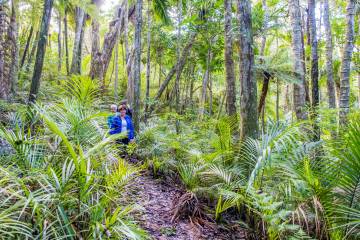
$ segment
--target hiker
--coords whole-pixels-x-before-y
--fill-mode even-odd
[[[127,99],[125,99],[120,102],[120,106],[125,105],[127,110],[126,112],[126,116],[127,114],[131,119],[132,117],[132,110],[128,104],[127,101]]]
[[[114,115],[110,115],[107,119],[108,127],[111,129],[109,133],[111,134],[115,134],[111,132],[115,130],[114,122],[114,118],[117,117],[118,113],[117,115],[117,105],[113,104],[110,105],[110,110],[113,114]]]
[[[125,105],[120,105],[119,109],[120,115],[115,118],[114,119],[114,124],[116,128],[114,134],[117,133],[127,132],[127,137],[122,139],[119,139],[118,143],[121,143],[127,145],[130,143],[128,142],[134,142],[134,130],[132,121],[131,117],[126,114],[127,112],[127,106]]]

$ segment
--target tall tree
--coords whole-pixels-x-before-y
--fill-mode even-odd
[[[53,0],[45,0],[44,4],[43,13],[40,29],[39,35],[39,39],[37,49],[36,58],[33,75],[31,85],[29,97],[29,103],[33,103],[36,100],[40,85],[40,79],[41,77],[45,53],[48,34],[49,26],[50,25],[51,13],[53,5]]]
[[[256,138],[258,135],[257,93],[257,85],[256,80],[254,74],[254,61],[253,38],[252,28],[251,7],[251,0],[238,0],[237,2],[239,15],[240,31],[239,41],[240,45],[240,76],[241,92],[240,96],[241,102],[240,101],[241,112],[241,124],[240,129],[241,131],[240,136],[242,140],[248,137]]]
[[[27,56],[27,54],[29,50],[30,45],[33,33],[34,27],[32,26],[31,25],[28,37],[26,43],[21,59],[20,66],[20,70],[23,67]]]
[[[289,0],[289,7],[291,24],[292,32],[292,43],[294,62],[294,69],[298,82],[294,84],[293,94],[294,102],[294,106],[297,119],[303,120],[307,118],[307,114],[305,110],[306,93],[305,86],[305,75],[303,63],[304,59],[303,58],[303,45],[302,40],[303,42],[302,35],[303,37],[301,22],[301,16],[299,0]]]
[[[69,55],[68,38],[68,26],[67,13],[68,11],[65,7],[65,12],[63,21],[64,23],[64,32],[65,48],[65,62],[67,75],[71,74],[70,73],[69,59]]]
[[[70,72],[73,74],[81,74],[82,44],[82,40],[84,32],[84,28],[85,20],[86,15],[83,9],[79,7],[75,7],[75,20],[76,24],[75,29],[75,35],[73,49],[73,54],[72,59],[71,68]]]
[[[92,19],[91,28],[91,57],[90,76],[93,80],[97,71],[97,64],[98,58],[100,54],[100,32],[99,34],[100,26],[97,17],[93,17]],[[92,3],[95,4],[96,8],[99,9],[101,4],[101,1],[97,0],[92,0]]]
[[[8,97],[10,88],[9,84],[8,79],[5,72],[6,72],[6,32],[8,20],[7,19],[7,7],[5,3],[0,3],[0,98],[5,99],[9,98]]]
[[[328,102],[329,107],[332,108],[336,108],[335,90],[335,86],[333,70],[333,50],[332,33],[330,21],[329,2],[329,0],[324,0],[324,26],[325,30],[326,46],[326,64],[327,80]]]
[[[235,79],[234,64],[233,55],[232,24],[232,0],[224,0],[224,8],[225,12],[224,13],[225,21],[224,26],[225,24],[225,60],[226,82],[226,106],[227,114],[231,116],[236,114],[236,94]]]
[[[62,25],[61,27],[62,17],[60,11],[58,13],[58,40],[57,38],[58,44],[58,69],[59,73],[61,71],[62,63],[62,33],[61,35],[62,31]]]
[[[346,15],[346,20],[347,24],[346,27],[346,36],[345,43],[343,51],[341,67],[340,86],[340,98],[339,105],[340,109],[339,116],[340,124],[344,126],[347,122],[347,116],[349,112],[350,108],[349,102],[350,96],[350,79],[351,63],[354,44],[354,27],[355,5],[355,0],[347,0]]]
[[[201,94],[200,102],[199,115],[199,116],[200,121],[203,117],[205,110],[205,104],[206,100],[207,88],[210,76],[210,64],[212,56],[211,47],[211,42],[208,46],[208,49],[206,61],[206,67],[203,78]]]
[[[16,88],[18,80],[19,58],[19,52],[18,31],[18,25],[16,12],[17,10],[17,1],[11,1],[11,11],[10,24],[8,30],[8,39],[10,55],[10,71],[9,75],[10,79],[10,91],[13,96],[16,92]]]
[[[151,2],[152,1],[148,0],[147,13],[147,54],[146,73],[146,96],[145,113],[149,112],[148,111],[150,96],[150,78],[151,70],[150,72],[151,62],[150,56],[151,44],[151,15],[150,6]]]
[[[141,73],[141,42],[142,20],[142,13],[143,1],[141,0],[137,0],[135,10],[136,11],[135,16],[136,20],[135,27],[134,50],[135,48],[134,65],[134,94],[133,115],[134,125],[135,131],[139,131],[140,113],[140,95]]]
[[[318,47],[317,32],[317,28],[315,14],[316,5],[315,0],[308,0],[308,7],[309,29],[310,34],[311,56],[311,81],[312,93],[311,98],[312,96],[311,107],[312,105],[311,116],[315,122],[314,127],[315,140],[320,138],[320,133],[317,122],[317,109],[319,105],[319,87],[318,83],[319,73],[318,64],[319,66],[318,59]]]

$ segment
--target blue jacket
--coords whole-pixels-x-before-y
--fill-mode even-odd
[[[110,135],[121,133],[122,127],[121,128],[122,122],[120,116],[110,116],[108,119],[109,128],[111,129],[109,132]],[[133,139],[135,134],[134,133],[134,129],[133,124],[131,118],[127,115],[126,114],[125,119],[127,123],[127,133],[129,140]]]

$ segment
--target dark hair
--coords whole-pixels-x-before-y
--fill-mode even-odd
[[[123,109],[127,110],[127,108],[125,104],[121,104],[118,108],[118,112],[119,111]]]

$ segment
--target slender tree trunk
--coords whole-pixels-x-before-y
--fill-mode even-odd
[[[63,20],[64,22],[64,31],[65,47],[65,62],[67,75],[71,74],[70,73],[69,60],[69,56],[68,39],[68,27],[67,14],[67,10],[65,10],[65,15]]]
[[[75,10],[75,22],[76,20],[75,34],[73,50],[73,54],[72,59],[71,68],[70,72],[73,74],[81,74],[81,63],[82,55],[81,57],[82,47],[82,37],[84,29],[85,18],[85,14],[84,10],[79,7],[76,7]]]
[[[241,139],[245,139],[247,137],[257,138],[258,134],[258,114],[256,109],[257,103],[257,85],[256,80],[254,76],[254,62],[253,39],[252,31],[251,12],[251,2],[248,0],[238,0],[238,5],[240,28],[240,60],[241,58],[240,66],[241,102],[241,124],[240,128],[241,132],[240,137]]]
[[[355,0],[347,0],[348,3],[346,9],[346,23],[347,21],[346,36],[345,43],[343,51],[341,67],[340,88],[340,106],[339,119],[342,126],[346,125],[347,121],[347,116],[350,110],[349,100],[350,98],[350,70],[353,50],[354,44],[354,26],[355,4]]]
[[[126,65],[130,67],[128,67],[126,68],[128,82],[127,80],[127,99],[131,106],[134,104],[133,81],[133,75],[131,71],[132,59],[131,57],[130,59],[130,53],[128,35],[129,27],[128,20],[128,16],[125,14],[124,17],[124,35],[125,53]],[[124,4],[125,13],[126,13],[128,13],[129,9],[129,5],[128,0],[124,0]]]
[[[260,117],[261,112],[262,113],[265,106],[266,98],[268,91],[269,85],[271,78],[271,74],[267,73],[269,72],[264,72],[264,78],[263,82],[262,89],[259,102],[258,109],[258,113]]]
[[[33,58],[36,53],[38,43],[39,39],[39,31],[37,31],[35,38],[32,44],[32,46],[27,62],[25,70],[25,71],[27,74],[30,70],[30,68],[32,61]]]
[[[59,73],[61,71],[62,63],[62,35],[61,37],[62,29],[61,25],[62,19],[60,14],[59,12],[58,21],[58,69]]]
[[[146,94],[145,109],[145,113],[149,112],[148,111],[150,96],[150,77],[151,71],[150,67],[151,61],[150,57],[151,37],[151,19],[150,6],[151,2],[152,1],[148,0],[147,13],[147,54],[146,73]],[[147,114],[145,114],[145,122],[147,119]]]
[[[182,13],[183,4],[182,6],[182,0],[178,0],[178,4],[177,29],[177,47],[176,51],[177,61],[178,63],[180,58],[181,44],[181,33]],[[177,65],[176,73],[175,86],[175,108],[178,115],[181,111],[180,106],[180,80],[181,72],[180,67],[181,66]],[[178,119],[176,119],[176,131],[178,135],[180,131],[180,123]]]
[[[9,85],[7,77],[5,73],[6,67],[6,37],[7,21],[8,23],[7,16],[7,11],[6,6],[4,3],[0,4],[0,98],[3,99],[8,99],[9,91]]]
[[[308,0],[308,10],[309,26],[311,49],[311,72],[312,94],[312,100],[311,104],[312,108],[311,113],[311,117],[314,122],[314,140],[320,140],[320,131],[319,126],[317,120],[318,115],[317,113],[319,105],[319,87],[318,80],[319,76],[318,61],[318,49],[317,30],[315,14],[316,5],[315,0]]]
[[[136,15],[135,32],[134,45],[135,49],[134,66],[134,96],[133,115],[133,119],[135,131],[137,132],[139,131],[140,115],[140,103],[141,71],[141,42],[142,20],[142,13],[143,1],[141,0],[137,0],[136,5]]]
[[[266,98],[271,78],[271,74],[267,73],[269,72],[264,71],[263,74],[263,81],[262,90],[258,107],[258,117],[262,116],[263,117],[262,121],[263,131],[264,129],[264,122],[265,122],[264,118]],[[261,44],[260,55],[263,56],[265,55],[266,39],[267,41],[266,34],[267,28],[268,14],[266,0],[262,0],[262,6],[264,13],[264,23],[263,27],[264,31],[262,35]],[[261,60],[261,63],[263,63],[263,60]]]
[[[18,32],[18,28],[17,17],[16,13],[17,9],[16,3],[15,1],[11,1],[11,14],[10,23],[9,27],[8,32],[9,45],[11,62],[10,65],[10,91],[13,96],[16,94],[18,78],[19,62],[19,51]]]
[[[302,21],[301,34],[301,46],[302,52],[301,50],[302,57],[301,55],[302,61],[303,71],[305,78],[304,82],[305,90],[305,100],[306,104],[310,105],[310,100],[309,85],[308,81],[306,77],[307,72],[307,68],[306,63],[309,62],[309,58],[306,56],[305,49],[304,34],[306,31],[307,37],[307,44],[310,45],[309,41],[310,41],[309,33],[308,28],[309,30],[308,23],[308,15],[307,17],[307,21],[305,22],[304,18],[305,12],[308,13],[307,9],[304,11],[300,11]]]
[[[336,108],[335,87],[334,77],[333,72],[333,49],[332,36],[332,32],[330,23],[329,4],[329,0],[324,0],[324,23],[326,42],[326,64],[327,80],[328,102],[330,108]]]
[[[42,72],[43,65],[48,34],[49,24],[50,26],[51,13],[53,4],[53,0],[45,0],[44,5],[42,20],[40,29],[38,47],[37,46],[36,60],[31,85],[29,97],[29,103],[33,103],[36,100],[40,85],[40,80]]]
[[[226,102],[226,108],[228,115],[233,116],[231,115],[236,115],[236,94],[235,79],[234,64],[233,55],[232,24],[232,0],[224,0],[225,18],[225,61],[226,83],[226,87],[227,91],[226,96],[227,97]]]
[[[118,36],[117,41],[115,47],[115,57],[114,55],[115,59],[114,61],[115,67],[115,73],[114,90],[114,97],[117,102],[118,100],[118,84],[119,72],[119,68],[118,64],[119,65],[118,61],[119,55],[118,53],[119,49],[118,51],[119,45],[119,38]]]
[[[33,25],[32,27],[31,25],[30,30],[26,43],[23,54],[21,60],[20,65],[20,69],[22,69],[24,65],[27,54],[27,53],[29,49],[30,44],[33,33]]]
[[[305,101],[306,97],[305,86],[305,74],[303,66],[303,57],[302,59],[303,54],[302,35],[301,18],[299,0],[289,0],[289,6],[291,23],[292,33],[292,44],[294,59],[294,69],[296,78],[299,82],[294,84],[294,88],[293,92],[294,96],[294,105],[296,117],[301,120],[307,119],[307,114],[305,111]]]
[[[209,45],[208,52],[206,62],[206,68],[203,79],[202,86],[201,96],[200,103],[199,114],[199,118],[201,121],[204,115],[205,109],[205,107],[206,97],[208,81],[209,81],[210,70],[210,66],[211,56],[212,55],[210,46]]]

